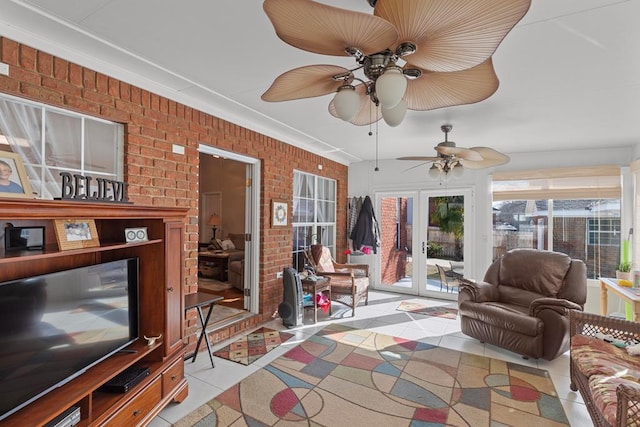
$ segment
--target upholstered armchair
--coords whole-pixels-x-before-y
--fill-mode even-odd
[[[364,301],[366,306],[368,302],[369,273],[367,264],[343,264],[335,262],[332,257],[330,249],[319,244],[310,246],[310,260],[314,265],[317,275],[325,276],[330,278],[331,292],[331,299],[351,307],[352,311],[352,316],[355,316],[355,309],[360,301]]]
[[[529,249],[515,249],[508,252],[490,265],[482,281],[475,282],[462,279],[459,291],[458,302],[462,333],[467,335],[528,357],[552,360],[569,350],[569,310],[582,310],[586,301],[586,265],[580,260],[573,259],[562,253]]]

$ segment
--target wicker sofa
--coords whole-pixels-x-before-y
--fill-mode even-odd
[[[570,312],[570,364],[571,390],[580,392],[595,426],[640,426],[640,356],[630,356],[627,351],[601,339],[596,338],[596,334],[608,335],[617,340],[628,342],[640,339],[640,323],[576,311]]]

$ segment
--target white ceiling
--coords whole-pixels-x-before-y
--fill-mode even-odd
[[[368,136],[369,126],[358,127],[335,118],[326,111],[332,96],[278,103],[266,103],[259,98],[277,76],[290,69],[311,64],[333,64],[353,68],[356,62],[349,58],[335,58],[301,51],[279,40],[262,8],[262,0],[0,0],[0,34],[171,98],[230,121],[347,164],[375,158],[375,136]],[[460,146],[487,146],[509,154],[535,151],[574,150],[609,147],[628,147],[640,143],[640,24],[640,0],[533,0],[529,12],[507,36],[494,55],[494,64],[501,86],[491,98],[477,104],[422,112],[409,111],[402,125],[392,128],[380,120],[378,137],[379,159],[436,154],[432,147],[443,140],[440,124],[454,124],[450,138]],[[372,12],[366,0],[321,0],[326,4],[364,12]]]

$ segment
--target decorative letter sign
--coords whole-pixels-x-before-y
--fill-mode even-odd
[[[94,202],[130,203],[127,194],[127,184],[124,182],[100,178],[94,178],[77,174],[71,174],[67,172],[60,172],[62,179],[62,193],[61,200],[89,201]]]

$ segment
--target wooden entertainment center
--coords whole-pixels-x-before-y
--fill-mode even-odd
[[[13,227],[45,226],[45,249],[28,251],[0,251],[0,282],[133,257],[139,258],[139,339],[127,348],[128,352],[116,354],[99,363],[71,381],[52,391],[0,422],[1,426],[43,426],[72,407],[79,407],[81,412],[80,426],[122,426],[147,425],[169,402],[183,402],[189,391],[184,375],[183,317],[184,313],[184,241],[186,208],[174,208],[139,206],[127,204],[90,203],[48,200],[10,199],[0,198],[0,234],[9,222]],[[59,250],[53,225],[56,219],[90,219],[95,220],[100,246],[80,249]],[[144,366],[150,368],[150,375],[126,393],[114,394],[97,390],[118,374],[131,366]],[[147,227],[148,241],[125,243],[125,228]],[[162,337],[152,345],[148,345],[144,337]]]

